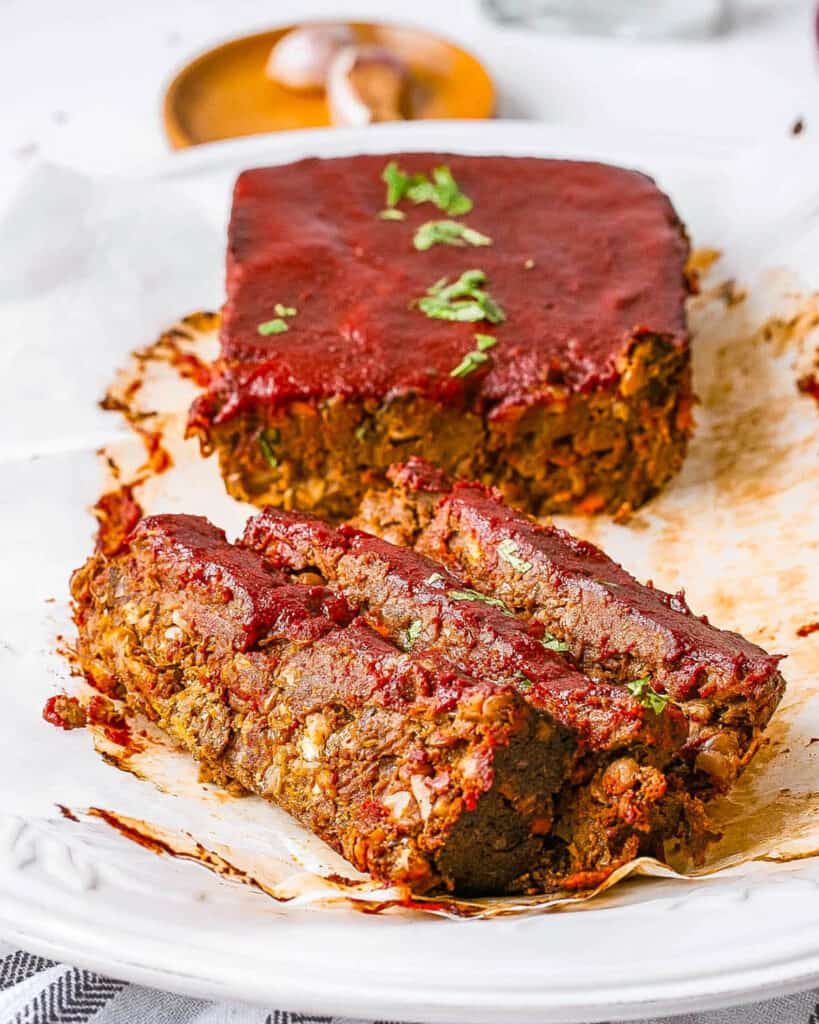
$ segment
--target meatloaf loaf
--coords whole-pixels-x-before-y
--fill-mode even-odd
[[[81,666],[91,681],[107,690],[120,685],[129,704],[155,720],[218,781],[236,781],[248,790],[277,802],[360,868],[387,882],[405,883],[417,892],[439,887],[478,893],[505,892],[540,862],[543,837],[552,829],[553,795],[563,782],[574,746],[570,732],[525,700],[512,685],[468,675],[434,650],[404,651],[368,626],[342,597],[322,587],[292,583],[264,567],[260,555],[227,543],[223,533],[200,517],[165,515],[143,519],[118,555],[95,554],[72,578]]]
[[[656,710],[645,706],[622,686],[594,681],[570,666],[555,648],[560,646],[535,620],[528,624],[511,615],[501,599],[471,589],[464,579],[430,558],[345,526],[337,529],[306,515],[267,508],[248,523],[241,543],[263,553],[270,566],[324,583],[361,609],[363,615],[394,642],[442,655],[476,678],[518,690],[533,709],[544,713],[572,733],[575,748],[564,785],[556,796],[554,824],[544,841],[542,861],[526,881],[536,889],[598,882],[619,864],[642,853],[662,855],[664,840],[680,836],[697,852],[706,834],[702,806],[664,771],[684,742],[687,731],[684,718],[676,707]]]
[[[458,475],[494,484],[510,499],[536,512],[626,513],[654,495],[681,465],[691,422],[689,344],[685,319],[687,239],[670,201],[641,173],[596,163],[520,158],[404,153],[314,160],[246,171],[236,182],[228,240],[227,295],[221,330],[221,350],[210,387],[193,405],[188,425],[206,454],[217,451],[227,490],[240,499],[344,519],[353,513],[365,489],[382,485],[389,464],[420,454]]]
[[[563,646],[576,665],[595,679],[628,686],[651,705],[675,704],[688,718],[688,735],[679,755],[692,775],[686,786],[693,791],[726,791],[757,748],[762,732],[783,695],[785,683],[778,669],[779,656],[771,655],[736,633],[720,629],[692,613],[682,593],[673,595],[638,581],[597,547],[553,526],[543,526],[505,504],[498,493],[480,485],[461,482],[453,486],[439,469],[416,459],[390,470],[391,491],[372,491],[363,502],[357,522],[366,529],[429,554],[463,574],[478,591],[499,596],[517,616],[542,624]]]
[[[564,661],[538,623],[525,624],[473,591],[441,564],[353,531],[336,531],[306,518],[270,510],[249,524],[242,546],[230,545],[222,532],[199,517],[166,515],[144,518],[116,552],[94,554],[71,579],[80,663],[90,682],[148,715],[200,762],[208,779],[238,784],[281,805],[351,861],[384,882],[405,884],[417,893],[445,889],[467,894],[515,893],[594,885],[639,853],[662,854],[664,841],[677,837],[697,852],[709,838],[701,804],[664,771],[685,736],[685,721],[675,708],[648,709],[621,687],[591,680]]]

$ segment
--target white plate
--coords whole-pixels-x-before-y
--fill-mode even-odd
[[[819,980],[819,861],[745,867],[710,880],[633,882],[582,911],[479,922],[459,922],[398,914],[376,917],[350,911],[296,909],[215,877],[197,866],[156,857],[101,827],[80,829],[48,810],[66,784],[82,778],[91,802],[104,807],[145,787],[100,763],[83,733],[64,736],[43,725],[24,740],[6,733],[0,753],[0,936],[27,948],[137,982],[194,995],[252,1001],[308,1012],[421,1021],[558,1021],[632,1018],[750,1001],[805,987]],[[64,318],[67,343],[42,358],[35,383],[13,422],[1,423],[3,571],[0,581],[0,683],[9,721],[34,722],[46,695],[64,684],[65,668],[52,653],[54,633],[67,628],[64,581],[87,552],[90,527],[84,508],[96,495],[97,477],[93,449],[118,429],[92,405],[124,355],[186,309],[218,304],[222,241],[231,180],[242,167],[312,155],[421,149],[600,158],[639,167],[653,174],[672,195],[697,242],[726,245],[732,266],[748,269],[764,251],[766,263],[775,258],[774,241],[799,251],[800,209],[813,208],[798,166],[784,153],[748,175],[750,154],[692,140],[583,138],[531,123],[435,124],[390,126],[364,132],[319,131],[221,144],[182,154],[146,174],[157,196],[168,188],[181,198],[177,216],[123,232],[94,239],[100,275],[141,267],[143,284],[120,309],[100,309],[94,323],[71,323],[70,274],[55,287],[23,278],[13,286],[32,290],[22,323],[36,316]],[[162,239],[190,231],[191,266],[211,268],[203,275],[163,264]],[[754,219],[748,197],[764,194],[768,218]],[[808,275],[816,269],[806,251],[798,268]],[[86,202],[85,183],[76,182],[77,203]],[[26,248],[25,226],[17,224],[19,246]]]

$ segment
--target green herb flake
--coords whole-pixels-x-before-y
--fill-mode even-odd
[[[474,601],[484,603],[491,606],[500,608],[508,614],[512,614],[501,599],[483,594],[473,589],[468,588],[461,590],[449,590],[447,595],[450,599],[458,601]]]
[[[521,671],[518,672],[515,678],[515,683],[518,689],[526,691],[532,687],[533,681]]]
[[[491,238],[457,221],[451,220],[427,221],[417,229],[413,239],[413,243],[416,250],[425,251],[438,244],[444,244],[452,246],[484,246],[493,244]]]
[[[391,221],[405,221],[406,215],[403,211],[393,208],[386,208],[379,212],[378,216],[380,220]]]
[[[445,277],[428,288],[426,295],[417,300],[417,307],[430,318],[466,322],[476,322],[485,319],[492,323],[499,323],[505,320],[505,312],[485,289],[486,275],[483,271],[476,269],[464,271],[459,278],[450,284]]]
[[[280,439],[280,434],[279,430],[274,428],[269,430],[263,430],[259,436],[259,445],[265,459],[272,468],[276,468],[279,464],[278,459],[273,450],[272,446],[278,443]]]
[[[395,207],[408,193],[410,189],[418,187],[425,183],[429,184],[424,174],[409,175],[399,169],[397,162],[392,161],[387,164],[382,173],[382,179],[387,186],[386,204],[388,208]]]
[[[450,303],[434,297],[423,297],[418,302],[418,307],[428,318],[473,323],[485,319],[486,315],[482,306],[477,302],[466,302]]]
[[[517,542],[510,538],[506,538],[497,547],[497,552],[499,557],[510,565],[518,572],[522,574],[527,574],[532,568],[532,563],[520,558],[517,553],[519,549]]]
[[[629,691],[642,706],[651,710],[656,714],[661,714],[669,703],[674,703],[668,694],[659,692],[653,688],[649,677],[642,677],[626,683],[626,687]]]
[[[418,618],[410,623],[404,635],[403,649],[410,652],[421,633],[423,628],[423,622]]]
[[[471,373],[482,365],[488,362],[489,357],[482,352],[478,351],[470,351],[454,369],[450,371],[449,377],[458,378],[464,377]]]
[[[278,334],[286,332],[289,328],[286,322],[282,318],[277,318],[258,324],[257,330],[259,334],[265,336]]]
[[[286,306],[280,303],[276,303],[274,306],[274,311],[278,317],[291,317],[297,315],[297,309],[294,307]]]
[[[435,195],[432,201],[441,209],[455,216],[463,215],[471,211],[473,205],[471,200],[461,192],[448,166],[442,165],[434,169],[432,175],[434,183]]]
[[[559,640],[548,632],[545,632],[540,641],[543,647],[547,650],[563,653],[569,651],[569,644]]]
[[[491,335],[479,333],[475,333],[475,340],[478,351],[483,352],[493,348],[497,343],[497,338]]]
[[[382,179],[387,186],[386,207],[393,208],[405,197],[415,204],[431,202],[443,211],[453,216],[458,216],[469,212],[472,208],[472,201],[460,191],[450,169],[446,166],[437,167],[433,170],[431,182],[425,174],[408,174],[402,171],[394,160],[387,164],[382,173]]]
[[[443,582],[444,578],[442,574],[438,572],[435,572],[428,577],[425,582],[429,585],[436,586],[442,582]]]

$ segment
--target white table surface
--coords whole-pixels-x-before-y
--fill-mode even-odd
[[[480,11],[476,0],[416,0],[410,5],[380,0],[183,0],[142,0],[136,4],[105,0],[0,0],[0,200],[39,158],[93,172],[124,171],[167,153],[160,117],[161,95],[173,72],[198,52],[229,37],[311,16],[391,18],[428,26],[472,48],[485,62],[499,87],[499,115],[594,126],[601,123],[639,131],[774,141],[786,137],[796,117],[804,117],[807,135],[819,132],[819,77],[811,0],[735,0],[735,27],[729,34],[704,42],[633,43],[553,35],[496,27]]]

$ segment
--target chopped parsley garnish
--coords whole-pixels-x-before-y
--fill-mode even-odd
[[[475,337],[476,349],[467,353],[462,360],[450,373],[450,377],[464,377],[489,361],[485,352],[497,345],[497,338],[491,335],[476,333]]]
[[[500,558],[508,563],[519,573],[524,574],[530,571],[532,567],[532,563],[520,558],[517,553],[519,551],[517,542],[511,538],[507,538],[497,546],[497,552]]]
[[[274,428],[267,430],[263,430],[259,436],[259,445],[265,459],[272,468],[278,467],[278,459],[273,451],[272,446],[278,443],[280,439],[280,433],[278,429]]]
[[[265,336],[283,333],[289,330],[287,323],[282,318],[276,318],[259,324],[258,323],[257,330],[259,334]]]
[[[388,208],[395,207],[407,194],[409,189],[426,181],[426,176],[421,174],[408,175],[400,169],[395,161],[391,161],[385,167],[382,173],[382,179],[387,186],[386,204]]]
[[[649,677],[642,677],[626,683],[626,687],[641,705],[657,714],[661,714],[669,703],[674,703],[668,694],[659,692],[653,688]]]
[[[433,183],[430,190],[426,185],[419,185],[409,189],[408,197],[415,202],[431,201],[442,210],[455,216],[463,215],[471,211],[473,205],[471,199],[461,192],[448,166],[444,165],[434,168],[432,174]],[[423,198],[415,198],[419,194]]]
[[[540,641],[543,647],[548,650],[563,653],[569,651],[569,644],[559,640],[548,632],[544,632],[544,634]]]
[[[460,590],[453,590],[449,591],[447,596],[453,600],[462,601],[472,601],[481,602],[494,607],[498,607],[508,614],[512,614],[501,599],[483,594],[471,588]]]
[[[505,320],[505,312],[485,289],[486,275],[482,270],[472,269],[463,272],[458,279],[450,284],[444,277],[428,288],[426,295],[417,301],[418,308],[430,318],[464,322],[476,322],[485,319],[492,323],[499,323]]]
[[[472,201],[461,192],[449,168],[445,165],[437,167],[432,171],[432,181],[424,173],[408,174],[402,171],[394,160],[387,164],[382,173],[382,179],[387,185],[386,204],[388,208],[395,207],[402,199],[406,198],[415,204],[431,202],[444,212],[454,216],[462,215],[472,210]]]
[[[450,377],[458,378],[466,376],[487,362],[489,357],[480,351],[471,351],[466,354],[462,360],[450,373]]]
[[[383,220],[392,221],[402,221],[406,218],[406,214],[402,211],[394,208],[387,208],[379,212],[378,217]]]
[[[428,577],[425,582],[429,585],[436,586],[443,581],[444,578],[442,574],[438,572],[435,572]]]
[[[483,352],[492,348],[497,344],[497,338],[491,335],[479,333],[475,333],[476,346],[479,351]]]
[[[518,672],[515,678],[515,682],[518,688],[523,690],[527,690],[531,688],[533,684],[533,681],[521,671]]]
[[[257,324],[257,330],[259,334],[264,336],[278,334],[285,332],[290,328],[283,318],[295,316],[298,312],[296,308],[291,306],[287,306],[281,303],[276,303],[273,308],[277,318]]]
[[[451,220],[427,221],[417,229],[414,236],[413,243],[416,250],[425,251],[438,244],[444,244],[454,246],[470,245],[475,246],[485,246],[493,244],[491,238],[457,221]]]
[[[405,633],[403,647],[405,651],[411,651],[423,628],[422,620],[418,619],[410,623]]]

